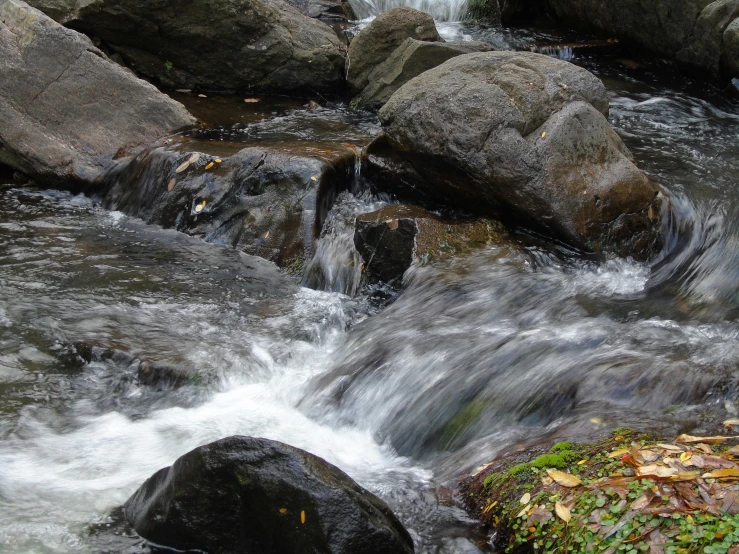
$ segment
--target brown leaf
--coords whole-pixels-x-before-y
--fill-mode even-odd
[[[177,182],[175,178],[172,178],[169,182],[167,186],[167,190],[170,191],[174,188]]]
[[[721,509],[722,512],[725,512],[731,515],[739,515],[739,491],[727,491]]]
[[[739,468],[730,468],[728,469],[719,469],[709,473],[704,474],[702,477],[705,478],[724,478],[739,477]]]
[[[248,98],[244,99],[245,104],[246,103],[256,103],[260,101],[260,99],[258,98]]]
[[[712,448],[708,445],[704,443],[699,443],[695,445],[695,449],[696,448],[708,454],[712,454],[713,452]]]
[[[577,477],[573,475],[554,469],[547,469],[547,474],[556,482],[560,485],[569,488],[576,487],[582,484],[582,481]]]
[[[547,522],[553,518],[552,514],[549,510],[542,506],[536,506],[528,517],[526,525],[530,526],[536,523],[542,524]]]
[[[721,444],[728,440],[739,438],[734,436],[722,436],[700,437],[683,434],[678,436],[676,440],[683,443],[696,443],[717,444]]]
[[[651,491],[647,491],[638,498],[631,503],[630,509],[638,511],[648,506],[655,494]]]
[[[739,457],[739,445],[737,445],[728,450],[727,453],[733,456],[735,456]]]
[[[680,446],[676,445],[662,443],[655,445],[658,447],[664,450],[666,450],[672,452],[680,452],[684,451],[684,448]]]
[[[625,454],[629,453],[629,449],[623,448],[625,449],[620,449],[612,452],[608,454],[607,458],[614,458],[619,457]]]
[[[176,169],[175,172],[179,174],[180,173],[184,172],[190,165],[190,161],[188,160],[179,165]]]
[[[638,475],[643,476],[654,476],[658,477],[663,478],[671,477],[678,474],[678,470],[674,468],[670,467],[661,466],[656,464],[652,464],[647,466],[643,466],[636,469]]]

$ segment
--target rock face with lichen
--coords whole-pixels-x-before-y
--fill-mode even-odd
[[[384,133],[369,146],[364,172],[378,190],[396,195],[399,199],[454,207],[530,226],[581,249],[601,254],[611,253],[645,259],[661,250],[662,193],[634,164],[631,154],[606,120],[610,103],[604,86],[593,74],[566,62],[532,53],[492,52],[460,55],[414,78],[398,90],[379,112]]]
[[[411,537],[385,503],[358,485],[338,468],[311,454],[276,441],[242,436],[233,436],[197,448],[179,458],[172,466],[160,470],[147,480],[124,505],[125,515],[140,535],[159,545],[180,550],[206,551],[212,554],[285,554],[412,554],[414,549]]]
[[[285,0],[194,0],[184,3],[171,0],[153,2],[149,0],[66,0],[75,6],[53,11],[66,26],[100,38],[108,48],[118,53],[134,71],[167,87],[238,91],[251,90],[284,93],[340,92],[344,86],[343,72],[345,47],[333,31],[324,23],[303,15]],[[41,8],[50,6],[49,0],[32,0]]]
[[[5,164],[45,184],[58,187],[90,187],[119,152],[134,146],[147,143],[195,123],[195,119],[179,104],[110,60],[85,36],[64,27],[20,0],[0,0],[0,148],[0,164]]]
[[[392,205],[371,213],[358,215],[355,226],[354,244],[364,261],[365,272],[370,281],[380,281],[391,284],[399,285],[406,270],[414,263],[422,264],[463,254],[488,244],[508,241],[508,234],[500,222],[492,220],[451,220],[431,213],[417,206]]]

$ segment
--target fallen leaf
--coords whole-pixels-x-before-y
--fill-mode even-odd
[[[573,475],[554,469],[547,469],[547,474],[556,482],[562,486],[570,488],[578,486],[582,484],[582,481],[577,477]]]
[[[567,523],[569,523],[571,519],[571,515],[570,510],[559,501],[555,502],[555,511],[558,517]]]
[[[619,457],[625,454],[629,453],[629,449],[625,448],[624,449],[620,449],[612,452],[608,454],[607,458],[614,458]]]
[[[650,463],[657,460],[661,456],[657,452],[648,449],[644,449],[639,451],[641,457],[646,463]]]
[[[305,511],[301,511],[301,524],[304,524],[306,520],[306,515]]]
[[[205,170],[208,170],[212,168],[214,164],[214,162],[210,162],[205,166]]]
[[[541,138],[545,138],[546,134],[546,132],[542,132],[541,137]]]
[[[218,159],[215,159],[215,163],[222,163],[222,160],[220,158],[216,158]]]
[[[631,503],[630,508],[632,510],[640,510],[648,506],[651,501],[655,496],[652,491],[647,491]]]
[[[256,103],[260,101],[260,99],[258,98],[248,98],[244,99],[245,104],[246,103]]]
[[[531,497],[530,493],[526,492],[521,498],[520,501],[519,501],[521,505],[525,505],[530,503]]]
[[[695,449],[696,448],[708,454],[712,454],[713,452],[712,448],[708,445],[704,443],[699,443],[695,445]]]
[[[175,178],[172,178],[169,182],[167,186],[167,190],[170,191],[175,187],[176,183],[177,182]]]
[[[206,205],[206,200],[203,200],[201,203],[195,206],[195,211],[196,213],[200,213],[204,208]]]
[[[693,455],[691,451],[687,451],[680,454],[679,458],[682,463],[684,463],[691,459],[692,455]]]
[[[532,505],[528,504],[517,514],[516,518],[519,518],[524,516],[527,515],[528,511],[530,510],[531,506]]]
[[[200,158],[200,153],[196,153],[198,152],[194,153],[193,153],[188,160],[191,164],[193,164],[197,162]]]
[[[661,477],[664,478],[673,476],[677,474],[678,470],[674,468],[661,466],[654,464],[643,466],[636,469],[637,474],[640,476],[645,476],[645,475]]]
[[[658,447],[664,450],[670,451],[673,452],[683,452],[684,448],[676,445],[666,444],[661,443],[656,445]]]
[[[317,177],[313,176],[310,177],[311,181],[315,181],[314,182],[318,180]]]
[[[731,428],[736,425],[739,425],[739,419],[735,418],[731,418],[733,419],[728,419],[723,422],[724,426],[728,428]]]
[[[199,94],[197,95],[201,98],[206,98],[208,97],[204,94]]]
[[[185,171],[190,165],[190,160],[183,162],[181,165],[176,168],[175,173],[181,173]]]
[[[584,459],[577,462],[577,465],[584,465],[588,463],[588,460]]]
[[[739,468],[731,468],[727,469],[722,469],[716,470],[712,472],[704,474],[702,477],[705,478],[722,478],[739,477]]]
[[[497,506],[498,501],[494,501],[486,506],[482,513],[484,514],[489,512],[496,504]]]
[[[267,232],[264,237],[266,240],[270,235],[270,231],[267,231]]]
[[[727,453],[733,456],[739,456],[739,445],[737,446],[735,446],[728,450]]]
[[[530,526],[536,523],[542,524],[547,522],[553,518],[551,511],[541,505],[534,508],[528,518],[526,524]]]
[[[729,436],[698,437],[685,434],[681,434],[676,440],[683,443],[693,443],[720,444],[728,440],[739,438],[739,437]]]
[[[280,514],[285,514],[287,513],[287,509],[286,508],[282,508],[279,510]]]

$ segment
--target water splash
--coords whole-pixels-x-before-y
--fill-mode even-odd
[[[359,19],[366,19],[370,17],[376,16],[392,8],[406,6],[428,13],[437,21],[460,21],[465,17],[468,7],[468,0],[350,0],[350,3],[355,13]]]

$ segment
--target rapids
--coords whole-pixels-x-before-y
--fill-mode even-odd
[[[674,217],[664,223],[669,239],[662,255],[649,266],[618,258],[599,265],[519,229],[525,247],[516,253],[492,246],[462,260],[410,269],[404,292],[360,287],[359,261],[351,240],[354,215],[379,208],[388,201],[363,191],[360,174],[354,194],[343,193],[329,217],[314,257],[299,285],[265,261],[102,209],[93,199],[61,192],[5,187],[0,192],[0,553],[146,552],[151,550],[111,513],[152,473],[196,446],[236,433],[277,439],[324,457],[387,501],[410,530],[420,553],[479,553],[473,526],[458,509],[444,505],[445,486],[510,444],[551,435],[586,435],[602,428],[626,424],[671,430],[697,428],[736,413],[739,348],[739,109],[709,86],[680,80],[649,67],[630,68],[617,62],[573,58],[604,80],[611,94],[611,121],[645,171],[670,191]],[[354,116],[339,104],[308,113],[278,99],[256,118],[213,109],[224,125],[192,137],[218,150],[220,143],[295,140],[364,142],[379,129],[373,116]],[[79,366],[65,353],[76,340],[185,368],[190,379],[179,388],[141,386],[129,369],[108,361]],[[542,35],[453,24],[446,32],[519,47]],[[435,12],[431,3],[422,5],[439,19],[457,19],[457,6],[446,2],[448,16]]]

